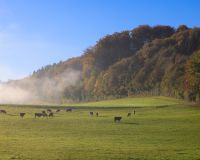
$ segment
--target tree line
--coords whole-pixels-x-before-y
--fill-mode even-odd
[[[131,96],[140,95],[161,95],[170,96],[187,99],[191,101],[199,101],[200,93],[200,28],[189,28],[184,25],[175,28],[168,26],[154,26],[142,25],[132,30],[128,30],[107,35],[99,40],[97,42],[94,46],[87,48],[80,57],[74,58],[55,64],[44,67],[33,73],[29,78],[39,78],[45,76],[55,79],[59,73],[63,72],[69,68],[82,72],[76,85],[68,86],[62,90],[61,96],[62,101],[81,101],[98,100]]]

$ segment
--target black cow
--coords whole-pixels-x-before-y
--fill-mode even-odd
[[[72,108],[68,108],[67,107],[66,112],[72,112]]]
[[[0,110],[0,113],[2,113],[6,114],[7,113],[6,110]]]
[[[38,117],[42,117],[43,115],[43,113],[35,113],[35,118]]]
[[[122,118],[123,117],[114,117],[114,122],[120,122]]]
[[[97,118],[99,115],[98,111],[96,114]]]
[[[44,117],[48,117],[48,114],[46,113],[42,113],[43,118]],[[51,111],[51,113],[52,113],[52,112]]]
[[[20,117],[23,118],[24,117],[26,113],[20,113]]]
[[[127,117],[130,117],[131,115],[131,113],[129,113],[128,112]]]
[[[94,113],[92,112],[90,112],[90,114],[92,117]]]
[[[47,113],[35,113],[35,118],[38,117],[47,117],[48,116]]]

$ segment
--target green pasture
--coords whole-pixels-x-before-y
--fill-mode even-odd
[[[128,98],[126,99],[78,104],[72,112],[65,112],[63,107],[61,112],[56,114],[54,118],[34,118],[34,113],[43,111],[46,107],[28,106],[1,106],[0,109],[4,109],[9,113],[6,115],[0,113],[0,159],[5,160],[11,159],[18,160],[200,160],[200,107],[184,104],[184,102],[179,100],[162,97],[152,97],[150,98]],[[126,117],[127,113],[133,111],[132,106],[136,106],[136,114],[131,117]],[[114,123],[113,116],[123,116],[121,123]],[[89,115],[89,111],[99,112],[99,117]],[[24,119],[19,117],[19,112],[26,112]],[[95,107],[96,106],[105,106],[105,108]],[[90,106],[90,108],[85,108],[81,106]],[[122,108],[122,104],[127,107]],[[118,106],[114,108],[111,107]]]
[[[108,100],[92,102],[79,103],[73,104],[64,104],[67,106],[77,106],[100,107],[123,107],[146,106],[158,106],[167,105],[182,104],[183,102],[183,100],[172,98],[165,97],[159,96],[157,97],[146,97],[128,98],[116,99],[112,100]]]

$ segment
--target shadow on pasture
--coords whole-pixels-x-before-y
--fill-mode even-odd
[[[103,115],[105,116],[102,115],[97,117],[109,117],[111,116],[107,116]]]
[[[124,124],[135,125],[139,125],[139,123],[137,122],[121,122]]]
[[[156,106],[156,108],[166,108],[170,106],[168,105],[159,105],[161,106]]]
[[[7,114],[5,115],[12,116],[17,116],[19,115],[13,114]]]

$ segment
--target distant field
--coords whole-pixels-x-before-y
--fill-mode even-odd
[[[5,109],[9,115],[0,114],[0,159],[5,160],[11,159],[20,160],[109,160],[196,160],[200,160],[200,107],[188,106],[182,101],[163,97],[153,97],[149,98],[131,98],[116,100],[80,104],[72,113],[63,111],[59,112],[52,118],[34,118],[34,112],[41,112],[44,108],[35,106],[29,107],[23,106],[13,107],[5,106],[1,106],[0,109]],[[131,117],[126,117],[127,113],[133,111],[132,107],[128,108],[124,108],[119,106],[133,106],[141,106],[136,109],[136,115]],[[123,116],[121,123],[114,123],[113,116]],[[99,117],[93,116],[89,116],[89,111],[99,112]],[[18,115],[19,112],[26,112],[27,114],[23,120]],[[109,109],[96,107],[94,106],[108,106]],[[92,107],[87,109],[81,109],[84,105]],[[110,108],[113,106],[118,106],[118,108]]]
[[[108,100],[96,102],[79,103],[75,104],[64,104],[67,106],[80,106],[97,107],[132,107],[149,106],[158,106],[167,105],[182,104],[184,103],[183,100],[181,100],[173,98],[163,97],[159,96],[157,97],[147,97],[129,98],[125,98],[112,100]]]

